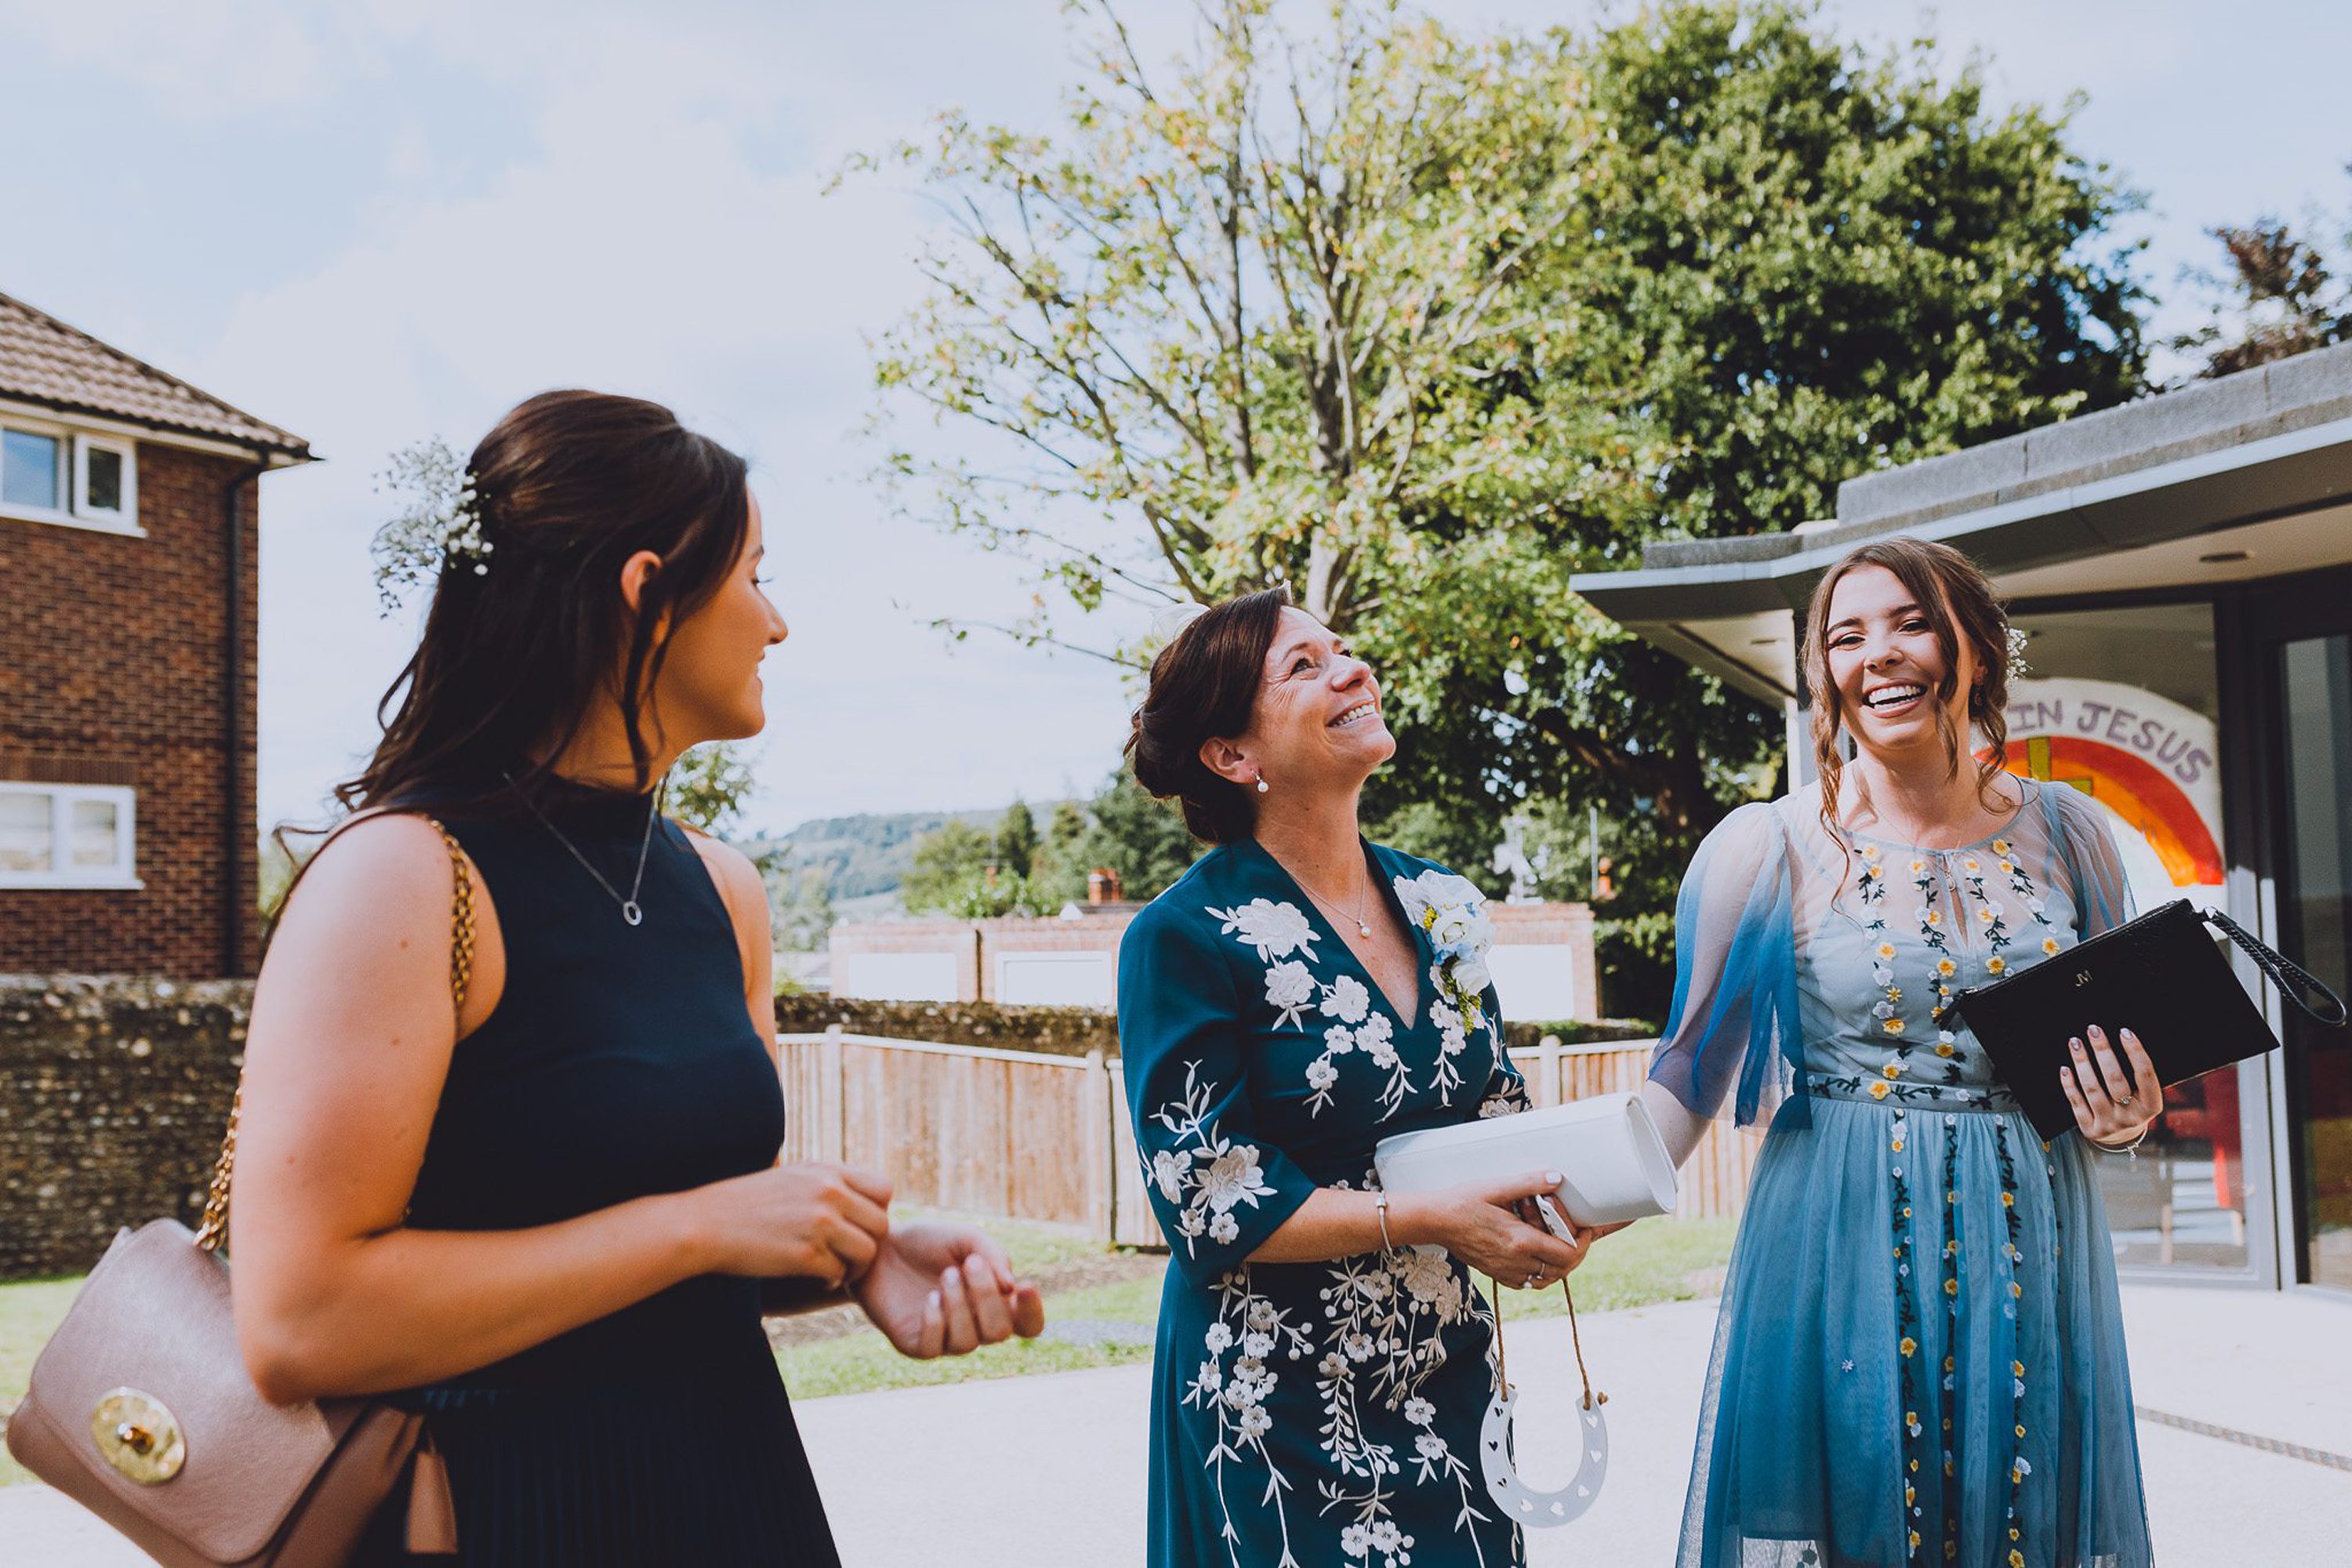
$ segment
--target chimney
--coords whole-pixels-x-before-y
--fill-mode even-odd
[[[1118,874],[1113,868],[1097,868],[1090,871],[1088,878],[1088,902],[1094,906],[1118,901],[1120,897],[1120,885]]]

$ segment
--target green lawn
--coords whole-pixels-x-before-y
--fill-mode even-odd
[[[81,1281],[75,1278],[20,1282],[0,1286],[0,1415],[11,1409],[26,1386],[34,1359],[67,1310]],[[0,1448],[0,1487],[32,1479]]]
[[[1006,1246],[1019,1274],[1045,1280],[1049,1322],[1094,1324],[1097,1341],[1081,1343],[1049,1339],[987,1347],[969,1357],[919,1363],[901,1358],[870,1328],[779,1349],[778,1361],[792,1394],[798,1399],[1129,1363],[1150,1359],[1165,1262],[1156,1256],[1110,1252],[1082,1236],[1054,1227],[991,1221],[987,1227]],[[1735,1225],[1729,1221],[1650,1221],[1606,1239],[1575,1277],[1579,1311],[1591,1312],[1712,1295],[1728,1256]],[[26,1385],[34,1358],[68,1308],[79,1279],[65,1279],[0,1285],[0,1412],[13,1405]],[[1558,1291],[1538,1296],[1507,1291],[1506,1321],[1561,1315],[1566,1308]],[[30,1479],[0,1452],[0,1487]]]

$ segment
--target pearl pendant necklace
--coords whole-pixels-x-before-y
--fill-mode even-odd
[[[1357,909],[1350,912],[1318,893],[1293,874],[1292,880],[1313,900],[1329,912],[1342,915],[1357,926],[1360,936],[1368,939],[1372,933],[1365,915],[1370,897],[1360,900]]]

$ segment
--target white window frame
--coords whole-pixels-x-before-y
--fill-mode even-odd
[[[0,518],[62,525],[134,537],[145,537],[138,522],[136,443],[129,439],[52,421],[0,411],[0,430],[14,430],[58,440],[61,454],[59,493],[64,505],[52,509],[0,501]],[[86,507],[88,453],[93,449],[115,452],[123,458],[122,507],[118,510],[98,510]]]
[[[0,781],[0,796],[47,796],[50,802],[52,866],[42,871],[0,870],[0,889],[136,889],[144,886],[136,874],[136,791],[132,787]],[[115,805],[118,824],[117,860],[107,867],[77,868],[61,862],[69,859],[71,818],[74,803],[100,800]]]
[[[72,438],[71,510],[78,523],[134,534],[141,532],[138,525],[136,444],[119,438],[77,431]],[[89,460],[94,451],[117,455],[122,463],[120,505],[113,509],[99,509],[89,504]]]

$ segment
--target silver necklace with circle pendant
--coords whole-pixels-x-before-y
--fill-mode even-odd
[[[617,889],[525,794],[509,773],[503,775],[528,809],[587,872],[619,904],[624,922],[634,928],[642,924],[643,911],[639,900],[652,833],[667,783],[649,798],[647,817],[630,891],[625,897]]]

